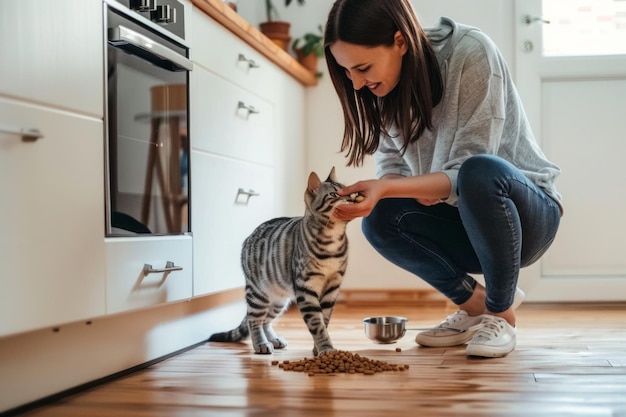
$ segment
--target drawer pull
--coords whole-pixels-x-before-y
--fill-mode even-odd
[[[247,205],[251,197],[256,196],[260,196],[260,194],[252,190],[246,191],[242,188],[239,188],[236,197],[235,201],[239,204],[243,204]],[[245,198],[240,198],[240,196],[242,196]]]
[[[40,133],[38,129],[28,129],[22,128],[4,127],[0,126],[0,133],[3,133],[13,135],[21,136],[23,141],[28,142],[33,142],[41,138],[43,138],[43,134]]]
[[[239,101],[238,104],[238,110],[245,109],[247,112],[247,116],[251,115],[252,114],[257,114],[261,112],[253,106],[249,105],[246,105],[243,101]]]
[[[249,65],[248,66],[249,69],[254,68],[260,68],[260,65],[253,60],[246,57],[244,54],[240,53],[238,56],[238,61],[241,62],[245,62]]]
[[[167,274],[174,271],[178,271],[183,270],[183,266],[175,266],[174,262],[168,261],[167,261],[165,267],[160,269],[155,269],[149,264],[144,264],[143,272],[145,276],[152,273],[165,273]]]

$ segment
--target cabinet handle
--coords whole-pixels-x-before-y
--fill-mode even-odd
[[[260,196],[260,194],[255,192],[254,190],[250,190],[246,191],[242,188],[239,188],[236,197],[235,201],[240,204],[244,204],[247,205],[251,197],[256,196]],[[245,197],[245,201],[244,202],[242,198],[240,201],[240,196],[244,196]]]
[[[167,260],[165,267],[160,269],[153,269],[152,265],[148,264],[144,264],[143,272],[145,276],[152,273],[170,273],[170,272],[183,270],[183,266],[175,266],[174,262],[168,261]]]
[[[241,62],[245,62],[249,65],[248,66],[249,69],[254,68],[260,68],[260,65],[253,60],[245,57],[247,56],[243,55],[245,54],[239,53],[238,57],[238,61]]]
[[[0,133],[3,133],[13,135],[21,136],[22,141],[29,142],[33,142],[43,137],[43,136],[38,129],[15,128],[11,127],[4,127],[0,126]]]
[[[248,116],[252,114],[258,114],[261,112],[253,106],[245,104],[243,101],[239,101],[238,104],[238,110],[245,109],[247,112],[247,116]]]

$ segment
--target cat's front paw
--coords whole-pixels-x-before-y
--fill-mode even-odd
[[[286,340],[283,338],[279,336],[278,336],[275,338],[270,340],[272,343],[274,348],[277,349],[282,349],[286,347],[287,347],[288,344]]]
[[[321,349],[318,351],[317,347],[314,347],[313,350],[313,355],[316,357],[324,355],[324,354],[337,351],[337,350],[332,347],[325,347]]]
[[[274,351],[274,345],[269,342],[265,342],[255,345],[255,353],[258,354],[272,354]]]

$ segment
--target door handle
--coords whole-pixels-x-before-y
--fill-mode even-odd
[[[549,24],[552,23],[548,20],[544,19],[541,17],[533,16],[529,15],[526,15],[522,16],[521,21],[522,23],[528,26],[532,24],[537,22],[545,24]]]

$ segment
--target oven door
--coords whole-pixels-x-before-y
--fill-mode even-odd
[[[140,23],[109,9],[107,16],[107,58],[108,66],[107,83],[108,171],[106,236],[124,236],[140,234],[163,235],[190,233],[189,202],[189,139],[187,134],[188,118],[188,81],[192,63],[187,59],[188,49],[144,27]]]

